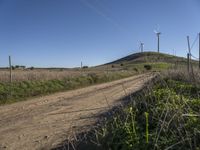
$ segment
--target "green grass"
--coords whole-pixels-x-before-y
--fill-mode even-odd
[[[199,114],[200,106],[200,94],[199,96],[200,87],[192,84],[179,81],[171,80],[167,79],[167,80],[161,82],[154,85],[153,89],[148,92],[140,93],[140,95],[131,100],[131,104],[122,109],[121,109],[114,113],[112,117],[108,118],[103,125],[92,131],[90,135],[87,140],[87,144],[84,143],[79,145],[79,149],[91,148],[93,149],[128,150],[139,149],[137,150],[146,149],[179,149],[184,150],[193,149],[200,150],[200,112]]]
[[[71,90],[96,84],[100,83],[107,82],[123,78],[133,75],[133,72],[120,72],[116,73],[117,72],[113,73],[98,75],[93,73],[86,75],[77,77],[73,77],[69,78],[51,80],[35,81],[31,81],[13,82],[12,84],[6,83],[0,83],[0,105],[5,104],[11,103],[19,101],[25,100],[28,98],[36,96],[45,95],[52,93],[54,93],[60,91],[64,91]]]

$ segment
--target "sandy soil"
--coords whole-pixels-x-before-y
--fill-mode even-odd
[[[120,104],[119,99],[142,88],[145,83],[153,77],[152,75],[148,74],[143,74],[112,82],[88,87],[76,90],[65,92],[58,93],[51,95],[38,98],[31,99],[27,101],[20,102],[10,105],[0,106],[0,149],[16,150],[49,149],[53,148],[64,140],[73,135],[75,131],[85,130],[91,127],[92,124],[96,122],[98,118],[98,114],[108,111],[109,107],[112,107]]]

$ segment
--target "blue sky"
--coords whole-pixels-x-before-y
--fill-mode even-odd
[[[12,56],[14,65],[22,65],[40,67],[73,67],[80,66],[81,60],[86,65],[92,66],[105,63],[127,55],[138,51],[140,41],[144,42],[145,46],[145,50],[156,50],[157,42],[155,34],[153,30],[158,28],[162,32],[161,39],[161,52],[169,53],[173,54],[173,48],[178,56],[186,56],[187,50],[187,45],[186,36],[189,35],[191,39],[191,45],[200,30],[200,0],[0,0],[0,66],[8,66],[8,55]],[[193,55],[198,56],[198,42],[196,42],[192,50]]]

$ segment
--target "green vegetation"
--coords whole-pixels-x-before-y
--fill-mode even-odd
[[[173,67],[174,65],[168,63],[164,63],[160,62],[161,63],[142,63],[130,64],[126,64],[127,71],[128,70],[134,70],[135,68],[140,72],[144,72],[149,70],[156,71],[160,71],[169,69]]]
[[[133,75],[133,72],[121,72],[115,73],[117,72],[113,73],[105,74],[98,75],[94,73],[90,73],[86,75],[75,77],[70,77],[62,79],[46,80],[31,81],[30,79],[29,81],[13,82],[12,84],[8,83],[0,83],[0,104],[12,103],[13,102],[24,100],[27,98],[35,96],[44,95],[60,91],[63,91],[70,90],[95,84],[100,83],[107,82],[127,77]]]
[[[130,104],[124,108],[114,111],[112,117],[107,117],[104,123],[88,134],[86,141],[87,142],[83,141],[77,145],[78,149],[104,149],[117,150],[150,149],[177,149],[184,150],[193,149],[200,150],[200,112],[199,114],[200,106],[200,86],[197,86],[191,83],[185,82],[181,80],[177,81],[169,79],[165,79],[160,81],[155,84],[151,90],[144,91],[138,95],[131,99]]]

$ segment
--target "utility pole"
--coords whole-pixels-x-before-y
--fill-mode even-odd
[[[187,36],[188,49],[190,57],[191,60],[191,50],[190,45],[189,36]]]
[[[12,67],[11,56],[9,56],[9,61],[10,73],[10,83],[12,83]]]

